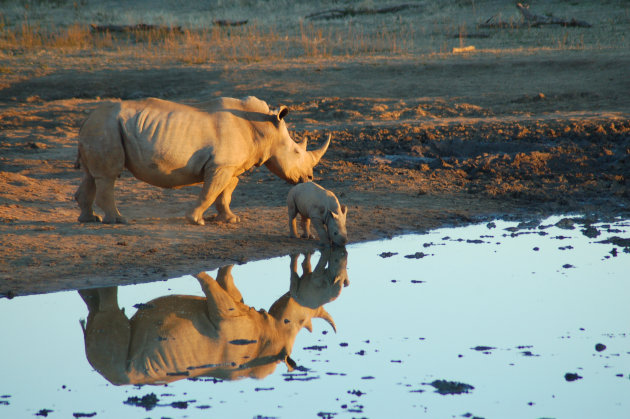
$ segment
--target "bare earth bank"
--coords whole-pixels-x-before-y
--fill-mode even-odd
[[[272,105],[286,104],[292,109],[287,119],[295,138],[319,143],[329,131],[334,141],[315,172],[316,180],[349,206],[348,229],[352,243],[446,226],[505,217],[524,220],[552,214],[578,213],[591,220],[630,216],[630,82],[627,76],[630,60],[628,53],[557,51],[552,54],[509,56],[478,55],[467,59],[330,61],[296,62],[280,65],[172,67],[58,71],[4,83],[0,98],[0,296],[10,296],[157,280],[214,268],[230,263],[267,258],[316,247],[314,243],[289,238],[285,200],[289,186],[262,167],[245,174],[234,194],[232,208],[243,220],[235,226],[211,222],[202,227],[186,224],[183,215],[195,199],[199,186],[166,191],[140,182],[125,173],[117,184],[119,209],[132,223],[128,225],[79,224],[73,198],[81,173],[74,169],[77,130],[88,112],[106,97],[129,98],[155,96],[200,106],[215,96],[257,96]]]

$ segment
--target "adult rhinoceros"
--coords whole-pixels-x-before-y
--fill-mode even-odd
[[[82,181],[75,195],[81,211],[79,222],[102,221],[93,211],[93,202],[105,212],[103,223],[126,223],[115,204],[114,183],[125,167],[137,178],[150,184],[165,188],[174,188],[203,182],[203,187],[195,205],[185,216],[192,224],[204,225],[204,211],[214,203],[218,214],[217,221],[238,222],[239,218],[229,208],[232,193],[238,182],[238,176],[252,167],[265,164],[269,170],[281,178],[293,184],[312,179],[313,169],[328,148],[330,137],[320,149],[306,151],[306,142],[296,143],[290,136],[284,120],[289,108],[283,106],[272,112],[265,102],[253,97],[243,99],[221,98],[212,102],[207,111],[158,99],[106,102],[92,112],[79,132],[78,160],[84,172]]]
[[[186,378],[205,376],[234,380],[247,377],[262,378],[273,372],[279,363],[284,362],[291,371],[296,365],[290,356],[298,332],[303,328],[312,329],[312,318],[323,318],[335,329],[334,320],[322,307],[308,308],[299,304],[287,293],[274,302],[268,312],[256,310],[242,302],[242,295],[235,285],[231,272],[232,266],[220,268],[216,281],[204,272],[196,275],[206,297],[183,295],[170,295],[151,300],[129,320],[118,304],[117,287],[98,288],[78,291],[89,308],[87,323],[83,325],[86,354],[91,365],[110,382],[117,385],[130,384],[162,384]]]

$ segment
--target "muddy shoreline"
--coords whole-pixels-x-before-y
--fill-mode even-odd
[[[244,174],[233,195],[232,209],[243,221],[235,226],[211,222],[204,226],[187,225],[183,216],[199,192],[199,185],[168,191],[139,182],[125,172],[117,183],[118,207],[132,224],[115,226],[77,223],[78,209],[72,198],[81,175],[74,167],[78,129],[88,113],[105,97],[156,96],[201,107],[212,97],[254,95],[274,106],[284,104],[290,107],[287,122],[294,138],[316,145],[331,133],[331,147],[315,170],[315,181],[332,191],[349,207],[348,224],[350,243],[499,218],[526,220],[554,214],[578,214],[594,219],[630,216],[630,104],[626,95],[628,54],[617,51],[601,52],[576,61],[575,52],[501,58],[483,54],[471,58],[468,67],[456,58],[435,57],[421,65],[418,60],[356,60],[297,62],[240,66],[173,67],[119,70],[103,66],[91,71],[70,71],[62,68],[16,81],[8,74],[0,94],[0,296],[7,297],[80,288],[152,281],[315,248],[315,243],[288,238],[286,195],[290,186],[262,167]]]
[[[348,228],[351,243],[426,231],[433,228],[493,220],[497,218],[521,220],[537,219],[554,214],[573,214],[585,216],[591,221],[630,216],[628,189],[625,180],[629,175],[628,136],[630,123],[622,121],[597,120],[579,124],[556,121],[552,123],[477,124],[466,127],[456,141],[448,128],[406,125],[402,128],[351,129],[333,132],[334,144],[315,172],[316,181],[336,192],[341,201],[349,205]],[[59,162],[57,171],[47,165],[30,175],[20,174],[36,170],[16,166],[16,161],[45,162],[49,147],[25,150],[2,175],[15,202],[2,207],[2,267],[0,293],[6,297],[79,288],[153,281],[216,268],[229,263],[242,263],[316,248],[315,243],[289,238],[285,202],[288,185],[263,168],[247,173],[235,191],[233,209],[244,221],[235,225],[214,223],[199,227],[186,224],[183,215],[198,191],[198,186],[172,190],[162,190],[139,182],[126,173],[118,183],[120,209],[132,220],[130,225],[81,224],[76,222],[77,210],[71,196],[80,175],[71,168],[71,159]],[[58,184],[57,202],[44,203],[37,197],[46,181]],[[516,130],[538,130],[517,141],[495,135],[501,130],[507,138]],[[294,135],[316,141],[317,133],[303,131]],[[17,216],[18,212],[32,216],[29,221]],[[462,130],[459,124],[450,130]],[[407,156],[397,160],[391,156]]]

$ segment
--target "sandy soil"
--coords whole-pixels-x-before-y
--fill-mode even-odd
[[[77,128],[102,98],[160,97],[203,107],[205,101],[217,96],[257,96],[272,105],[285,104],[292,110],[287,119],[295,138],[318,142],[331,132],[333,143],[315,172],[316,181],[333,191],[349,207],[348,228],[351,243],[498,217],[526,219],[561,213],[578,213],[594,219],[630,216],[630,51],[604,50],[587,52],[570,50],[526,53],[389,59],[380,58],[291,61],[278,64],[167,66],[134,67],[105,64],[93,69],[82,64],[91,57],[73,57],[72,64],[56,70],[1,74],[0,108],[0,296],[12,296],[88,287],[151,281],[247,261],[278,256],[315,247],[315,243],[289,238],[285,202],[289,186],[262,167],[244,174],[234,194],[232,208],[243,220],[240,224],[187,225],[183,215],[198,194],[199,185],[167,191],[144,184],[125,173],[117,184],[119,209],[132,223],[128,225],[80,224],[73,196],[81,175],[75,168]]]

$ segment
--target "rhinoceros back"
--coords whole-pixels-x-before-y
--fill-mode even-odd
[[[203,167],[214,154],[218,138],[216,118],[195,108],[156,99],[150,99],[143,101],[135,101],[123,102],[119,115],[122,139],[125,151],[125,165],[136,177],[148,183],[163,187],[176,187],[201,182]]]

